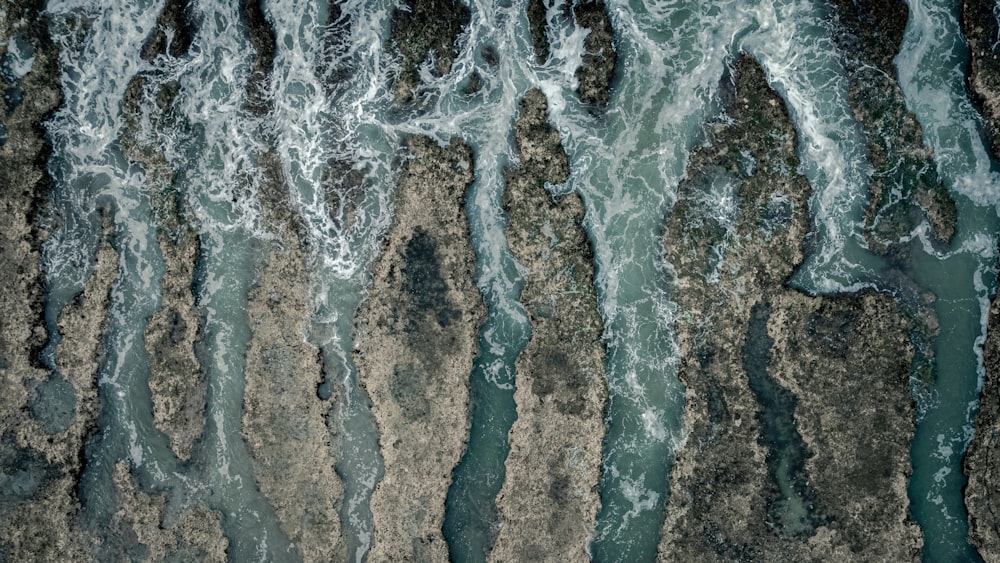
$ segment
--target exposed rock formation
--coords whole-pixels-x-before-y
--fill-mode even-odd
[[[516,361],[516,387],[517,419],[509,434],[511,450],[506,461],[506,479],[497,500],[501,528],[490,558],[494,561],[560,561],[587,560],[586,544],[594,532],[594,518],[601,502],[597,493],[600,473],[603,418],[607,397],[601,322],[595,293],[592,249],[582,226],[585,207],[576,193],[552,198],[543,183],[564,183],[569,177],[568,159],[561,146],[559,133],[547,123],[547,100],[539,90],[530,90],[520,104],[520,115],[514,126],[521,167],[508,173],[503,205],[510,218],[505,231],[513,255],[526,270],[526,281],[520,297],[531,324],[531,339]]]
[[[579,83],[577,91],[583,103],[594,105],[597,110],[606,105],[610,99],[611,87],[617,61],[617,54],[614,43],[614,33],[604,0],[580,1],[572,9],[578,26],[589,29],[584,45],[584,53],[581,66],[576,70],[576,77]]]
[[[468,434],[468,387],[480,327],[486,311],[474,282],[475,263],[464,206],[466,189],[473,177],[471,149],[457,138],[443,148],[427,137],[410,137],[405,144],[409,154],[398,186],[395,223],[385,239],[383,253],[375,266],[372,286],[356,317],[354,358],[360,382],[371,397],[373,413],[379,426],[385,474],[372,496],[371,507],[374,519],[374,536],[369,559],[373,561],[446,561],[449,555],[441,533],[446,493]]]
[[[941,243],[950,242],[956,227],[957,213],[954,201],[938,177],[932,151],[923,145],[922,130],[913,113],[909,111],[897,80],[893,59],[901,48],[909,7],[901,0],[837,0],[834,4],[840,22],[835,37],[842,50],[849,81],[849,99],[853,111],[865,134],[869,159],[874,169],[869,189],[870,198],[865,217],[865,235],[871,249],[883,254],[904,251],[906,245],[897,242],[914,229],[924,216],[928,219],[934,239]]]
[[[165,501],[163,495],[150,496],[142,492],[129,470],[127,462],[121,461],[116,464],[113,474],[118,509],[113,518],[112,525],[125,531],[129,545],[121,546],[128,550],[124,555],[131,555],[136,559],[148,561],[182,561],[221,562],[226,561],[226,548],[228,544],[222,532],[219,514],[204,507],[195,507],[184,512],[178,521],[164,525]]]
[[[435,75],[442,76],[449,73],[453,62],[458,53],[457,38],[470,22],[470,11],[461,0],[404,0],[393,12],[391,30],[392,43],[401,60],[402,71],[393,84],[392,91],[397,102],[410,102],[420,84],[420,67],[427,64]]]
[[[964,461],[964,471],[969,476],[965,490],[965,502],[969,517],[969,540],[979,551],[985,561],[994,561],[1000,559],[1000,299],[994,298],[989,311],[987,337],[983,346],[984,364],[986,375],[976,419],[976,433],[968,448]]]
[[[966,78],[970,93],[980,109],[986,121],[992,153],[995,159],[1000,159],[1000,46],[996,41],[1000,28],[1000,22],[995,11],[995,3],[988,0],[964,0],[962,4],[961,28],[969,48],[970,57]]]
[[[682,315],[675,326],[683,360],[679,375],[686,388],[684,419],[690,433],[673,466],[660,554],[662,560],[747,561],[912,560],[922,545],[919,529],[908,518],[907,480],[914,411],[908,386],[913,349],[906,335],[913,325],[890,298],[876,294],[836,297],[809,297],[785,286],[785,281],[802,260],[801,241],[808,228],[807,199],[810,190],[805,178],[797,174],[796,135],[781,100],[769,88],[758,64],[745,55],[737,64],[734,91],[723,92],[726,111],[733,121],[716,125],[710,144],[694,152],[664,236],[668,259],[676,272],[675,297]],[[755,161],[751,171],[741,164],[741,150]]]
[[[247,300],[251,337],[247,350],[244,400],[243,431],[253,463],[254,475],[261,492],[274,508],[282,528],[306,561],[346,561],[345,545],[341,537],[339,511],[343,495],[342,483],[334,470],[335,460],[326,423],[331,403],[318,399],[316,391],[323,377],[319,350],[305,341],[305,336],[312,310],[310,276],[298,238],[296,216],[287,206],[287,200],[275,196],[285,191],[276,156],[269,154],[261,157],[264,182],[260,189],[267,219],[280,238],[262,248],[264,264]]]
[[[94,358],[73,345],[84,346],[101,338],[99,334],[78,334],[76,330],[90,330],[103,319],[103,310],[83,310],[82,301],[99,306],[107,294],[107,286],[92,280],[79,304],[62,317],[66,329],[73,331],[60,351],[65,362],[61,370],[71,375],[72,392],[76,394],[76,409],[65,414],[68,427],[50,436],[29,414],[29,405],[38,398],[38,388],[50,375],[37,365],[36,354],[47,338],[42,315],[42,286],[39,268],[41,243],[47,233],[37,231],[36,212],[47,196],[50,181],[45,168],[49,150],[44,140],[43,120],[60,103],[56,49],[49,38],[46,19],[40,15],[45,3],[30,1],[0,2],[0,61],[15,42],[34,51],[30,70],[23,77],[0,71],[0,85],[6,93],[19,92],[21,96],[6,96],[0,107],[0,249],[0,386],[0,469],[4,476],[0,486],[0,558],[19,561],[89,560],[88,548],[76,523],[76,481],[83,439],[90,428],[94,406],[92,384]],[[84,364],[71,363],[82,356],[87,358]]]

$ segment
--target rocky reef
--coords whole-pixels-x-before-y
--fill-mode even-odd
[[[457,37],[470,22],[470,11],[461,0],[405,0],[394,10],[390,33],[393,46],[400,60],[401,70],[391,88],[397,102],[404,103],[412,101],[421,80],[421,67],[426,67],[433,75],[442,76],[449,73],[458,51]]]
[[[907,481],[914,412],[908,384],[914,351],[907,336],[914,323],[889,296],[871,293],[833,297],[811,297],[786,286],[786,281],[803,258],[801,243],[809,227],[807,203],[810,187],[798,172],[797,138],[782,100],[768,87],[763,71],[753,59],[742,55],[730,80],[723,79],[722,97],[729,120],[713,125],[708,143],[691,154],[687,174],[663,235],[668,259],[675,269],[675,298],[681,312],[675,327],[681,354],[680,378],[686,387],[684,418],[689,434],[674,463],[659,555],[663,560],[754,561],[909,560],[918,555],[922,542],[919,529],[908,517]]]
[[[906,243],[899,241],[915,228],[924,217],[928,220],[934,241],[947,245],[955,232],[957,213],[954,201],[938,177],[932,151],[924,146],[921,127],[913,113],[907,109],[893,61],[901,46],[908,16],[908,6],[901,0],[836,0],[833,4],[837,18],[835,38],[842,52],[849,83],[849,99],[853,112],[865,135],[869,161],[874,168],[869,188],[869,203],[865,216],[865,236],[870,248],[881,254],[905,252]]]
[[[474,280],[475,262],[464,205],[466,190],[473,178],[472,150],[457,137],[443,148],[427,137],[415,136],[406,141],[407,156],[395,199],[395,219],[374,269],[371,288],[356,317],[354,358],[359,380],[372,399],[372,410],[378,425],[385,472],[371,499],[374,522],[374,536],[369,558],[374,561],[447,561],[447,547],[441,533],[447,489],[468,437],[469,377],[477,350],[478,330],[485,317],[485,307]]]
[[[42,123],[61,101],[57,78],[57,50],[49,36],[42,2],[12,1],[0,3],[5,16],[0,19],[0,82],[4,92],[20,92],[20,96],[5,96],[0,114],[0,222],[0,280],[4,289],[0,294],[0,381],[4,390],[0,399],[0,491],[0,559],[24,561],[88,560],[88,544],[74,517],[79,507],[75,492],[83,442],[92,427],[96,405],[92,379],[95,374],[94,350],[86,348],[101,339],[101,312],[89,309],[107,299],[108,277],[90,281],[72,309],[59,318],[66,332],[60,352],[60,376],[53,376],[38,363],[38,352],[47,340],[42,301],[41,244],[48,234],[39,227],[39,218],[51,184],[45,167],[49,154]],[[48,420],[35,420],[30,406],[43,407],[48,392],[72,394],[75,398],[69,410],[61,409]],[[8,57],[30,54],[31,63],[24,75],[7,66]],[[105,262],[101,269],[114,271],[113,262]],[[16,55],[9,50],[16,47],[23,51]],[[98,258],[90,256],[90,268]]]
[[[581,65],[575,73],[578,83],[577,92],[582,102],[592,106],[592,110],[601,110],[610,100],[612,83],[617,62],[617,54],[614,43],[614,33],[604,0],[579,1],[573,7],[573,12],[577,25],[590,30],[584,42],[584,52]]]
[[[964,461],[964,470],[968,477],[965,493],[965,503],[969,516],[969,539],[986,562],[1000,559],[1000,458],[1000,299],[994,298],[989,311],[987,336],[983,346],[983,360],[985,371],[985,379],[976,420],[976,433],[968,448]]]
[[[261,492],[275,510],[282,529],[297,547],[304,561],[342,561],[347,559],[346,548],[341,536],[339,511],[344,491],[339,476],[334,472],[335,460],[327,418],[331,416],[332,402],[319,400],[317,389],[323,378],[323,367],[319,350],[305,340],[312,311],[311,277],[299,235],[298,215],[289,207],[279,163],[273,152],[259,158],[264,180],[260,188],[266,220],[278,237],[262,247],[257,258],[260,268],[255,285],[249,293],[247,306],[251,335],[246,354],[244,404],[242,429],[252,459],[254,475]]]
[[[519,297],[531,324],[531,338],[516,360],[516,389],[517,419],[509,434],[510,452],[506,461],[506,479],[497,500],[501,528],[491,555],[493,561],[566,561],[587,559],[586,546],[600,502],[597,492],[600,471],[603,417],[607,396],[601,321],[594,288],[593,253],[582,225],[585,210],[578,194],[551,196],[544,183],[563,183],[569,178],[569,164],[557,131],[547,123],[547,100],[540,90],[529,90],[519,104],[520,112],[514,128],[520,167],[507,173],[503,204],[509,218],[505,231],[511,251],[525,271],[525,284]]]
[[[962,3],[961,28],[969,49],[969,60],[966,75],[966,82],[973,99],[985,119],[993,158],[1000,160],[1000,45],[995,41],[1000,31],[1000,21],[997,16],[995,3],[984,0],[964,0]]]
[[[976,432],[968,447],[963,463],[963,468],[968,480],[965,490],[965,503],[968,514],[970,543],[976,547],[985,561],[1000,560],[1000,489],[997,485],[1000,469],[998,454],[998,434],[1000,430],[1000,305],[1000,299],[994,297],[987,318],[988,328],[983,348],[983,360],[985,379],[979,400],[979,408],[975,422]],[[968,44],[970,57],[967,72],[967,84],[974,101],[983,115],[993,157],[1000,158],[1000,48],[995,42],[1000,26],[994,3],[977,0],[965,0],[962,4],[962,30]]]

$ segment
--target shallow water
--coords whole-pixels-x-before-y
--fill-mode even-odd
[[[83,288],[102,235],[101,213],[109,217],[120,264],[112,294],[98,383],[102,406],[99,430],[88,444],[80,494],[87,519],[99,526],[113,515],[111,470],[126,459],[147,489],[166,492],[177,510],[201,497],[222,513],[232,560],[294,560],[299,557],[255,483],[241,431],[244,352],[249,338],[246,304],[260,242],[274,237],[260,207],[258,156],[273,149],[280,159],[289,207],[301,218],[311,274],[312,316],[306,339],[321,349],[326,377],[317,399],[332,401],[330,423],[337,472],[344,483],[342,527],[351,560],[362,561],[373,538],[369,499],[383,472],[375,423],[351,361],[353,317],[370,281],[368,270],[392,221],[392,200],[402,136],[423,133],[443,142],[460,135],[474,148],[476,177],[465,203],[477,259],[477,284],[489,309],[472,378],[471,436],[448,496],[444,530],[454,561],[484,561],[497,525],[495,499],[503,484],[508,433],[516,417],[514,361],[530,336],[527,320],[518,302],[522,274],[506,246],[501,200],[504,167],[517,163],[510,138],[518,100],[531,87],[541,87],[550,101],[550,121],[560,132],[572,166],[570,180],[551,191],[580,193],[587,209],[585,225],[594,249],[600,312],[604,318],[609,392],[597,532],[588,549],[596,561],[648,561],[655,558],[673,450],[681,443],[683,396],[672,329],[676,312],[660,238],[691,149],[701,141],[703,124],[718,113],[718,81],[741,50],[757,58],[788,107],[799,135],[801,168],[813,187],[814,249],[791,283],[808,293],[831,294],[871,287],[894,289],[882,274],[889,265],[867,250],[860,228],[871,172],[863,137],[848,104],[844,71],[825,3],[739,0],[626,0],[608,3],[620,61],[611,101],[601,113],[581,105],[574,90],[585,34],[555,8],[548,10],[551,58],[540,66],[532,54],[524,1],[472,0],[470,23],[451,73],[439,78],[426,71],[420,107],[408,112],[394,107],[387,84],[398,69],[390,54],[388,34],[394,2],[267,0],[261,6],[276,38],[275,60],[266,88],[269,113],[260,116],[246,107],[254,51],[238,2],[192,2],[200,23],[188,55],[145,63],[138,55],[163,3],[111,3],[68,0],[50,2],[51,32],[62,48],[60,64],[64,104],[46,125],[53,152],[48,167],[54,181],[46,223],[52,233],[44,245],[46,347],[40,357],[59,389],[57,316]],[[908,239],[913,254],[904,268],[923,290],[934,293],[942,333],[933,343],[938,365],[934,381],[912,383],[919,411],[910,488],[913,515],[925,532],[925,561],[972,560],[962,496],[961,456],[969,440],[982,373],[981,348],[987,302],[995,287],[995,240],[1000,183],[979,134],[981,125],[958,72],[966,58],[952,3],[913,0],[905,42],[896,64],[908,107],[916,113],[945,185],[958,197],[959,231],[949,249],[934,248],[923,224]],[[140,72],[150,76],[149,93],[166,80],[178,80],[179,95],[169,115],[144,121],[139,140],[157,147],[177,174],[173,186],[185,199],[200,239],[196,305],[204,316],[202,358],[208,384],[205,431],[191,463],[181,463],[153,422],[143,327],[159,306],[163,265],[145,172],[120,147],[126,86]],[[72,399],[55,391],[39,409],[58,422]],[[31,54],[19,44],[4,68],[20,77],[30,69]],[[484,81],[478,94],[461,93],[473,69]],[[357,173],[357,184],[329,179],[346,169]],[[500,53],[495,67],[482,54],[487,46]]]

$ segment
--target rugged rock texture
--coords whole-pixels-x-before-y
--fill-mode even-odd
[[[447,488],[468,434],[468,380],[477,351],[478,332],[486,311],[474,282],[475,263],[464,206],[466,189],[473,179],[471,149],[457,138],[443,148],[427,137],[412,137],[405,142],[409,153],[398,188],[395,223],[385,239],[383,253],[374,268],[372,288],[356,316],[354,358],[360,381],[370,396],[379,430],[386,473],[372,496],[371,507],[374,519],[374,534],[369,561],[446,561],[449,555],[441,533]]]
[[[188,459],[203,429],[206,384],[195,349],[200,337],[200,319],[192,289],[194,268],[199,256],[198,236],[185,208],[183,199],[173,187],[174,174],[154,138],[147,137],[142,125],[145,120],[147,129],[165,127],[163,115],[169,113],[180,88],[177,81],[165,81],[155,68],[133,78],[126,92],[123,104],[124,127],[121,135],[123,152],[132,160],[143,165],[158,231],[157,238],[165,267],[161,285],[161,308],[148,319],[144,335],[150,370],[149,385],[152,397],[154,425],[169,438],[172,450],[182,459]],[[148,63],[155,64],[157,57],[179,58],[186,55],[195,32],[188,5],[184,0],[168,0],[140,54]]]
[[[0,493],[13,496],[7,509],[0,509],[0,522],[11,528],[4,536],[10,542],[6,547],[14,560],[42,561],[71,556],[83,561],[92,557],[92,546],[77,527],[76,514],[79,508],[76,492],[78,473],[81,469],[83,445],[94,426],[99,406],[96,385],[110,289],[117,276],[118,255],[110,245],[111,227],[105,222],[103,240],[94,258],[93,271],[82,292],[59,316],[58,329],[62,338],[56,350],[56,365],[60,374],[71,387],[75,399],[75,409],[66,415],[67,426],[55,432],[48,428],[44,416],[40,421],[28,416],[28,409],[22,408],[21,419],[4,428],[4,432],[13,432],[17,439],[8,444],[9,468],[4,468],[5,477],[37,464],[47,477],[36,479],[33,496],[20,498],[18,479],[4,480]],[[29,388],[29,403],[41,393],[41,385],[62,379],[53,378],[45,382],[32,379],[17,385]]]
[[[987,337],[983,346],[984,364],[986,375],[976,420],[976,433],[968,448],[964,461],[964,471],[969,478],[965,491],[965,503],[969,516],[969,539],[986,562],[1000,560],[1000,438],[1000,366],[1000,299],[994,298],[989,311]]]
[[[849,81],[849,99],[855,116],[865,133],[870,161],[874,168],[870,189],[869,205],[865,217],[865,235],[871,249],[882,254],[904,252],[907,245],[898,243],[899,239],[913,230],[924,216],[928,219],[934,239],[941,243],[949,242],[956,228],[957,213],[954,202],[938,177],[932,151],[923,145],[921,128],[913,113],[909,111],[897,80],[893,60],[901,46],[908,16],[908,6],[901,0],[836,0],[834,4],[839,22],[835,36],[842,50]]]
[[[577,91],[583,103],[593,105],[595,109],[602,109],[610,100],[611,83],[614,77],[617,55],[614,44],[614,33],[604,0],[588,0],[577,3],[572,9],[578,26],[589,29],[589,33],[584,44],[585,51],[581,66],[576,72],[576,77],[579,83]]]
[[[995,159],[1000,160],[1000,46],[996,41],[1000,28],[1000,22],[995,11],[995,3],[988,0],[964,0],[962,4],[961,28],[969,48],[970,61],[967,70],[967,84],[974,100],[979,107],[986,121],[990,141],[991,151]]]
[[[550,44],[547,35],[546,9],[545,0],[529,0],[527,10],[527,15],[532,42],[533,50],[538,64],[543,64],[548,60],[550,49]]]
[[[758,64],[745,55],[737,64],[734,89],[722,92],[730,122],[716,124],[710,143],[694,152],[664,235],[668,261],[676,268],[675,297],[682,315],[675,326],[683,360],[678,374],[686,387],[684,418],[689,434],[674,463],[659,556],[664,561],[756,561],[913,560],[922,545],[919,529],[908,520],[906,488],[914,412],[908,386],[913,350],[906,335],[913,325],[890,298],[877,294],[837,297],[809,297],[785,286],[784,281],[802,260],[801,241],[808,228],[808,184],[797,170],[796,135],[781,100],[769,88]]]
[[[47,235],[36,230],[36,207],[46,200],[50,180],[44,170],[49,151],[44,140],[43,121],[62,99],[57,84],[57,52],[48,35],[46,18],[42,17],[43,2],[0,0],[0,61],[6,56],[10,38],[16,36],[35,51],[31,71],[22,77],[0,71],[0,85],[4,92],[19,92],[22,96],[5,97],[0,109],[0,226],[0,336],[0,470],[4,477],[0,482],[0,559],[18,561],[90,560],[89,547],[76,524],[76,476],[80,468],[80,451],[94,411],[92,381],[95,358],[82,348],[100,339],[101,311],[84,310],[106,298],[107,286],[93,279],[76,305],[59,319],[70,333],[59,351],[65,364],[61,366],[76,396],[76,410],[65,415],[70,427],[51,435],[29,414],[31,404],[37,397],[38,386],[50,375],[37,365],[36,354],[47,338],[42,317],[42,287],[39,267],[41,242]],[[96,326],[96,334],[81,333]]]
[[[115,486],[117,510],[112,521],[113,526],[123,531],[129,544],[121,546],[130,550],[122,554],[138,560],[161,562],[180,562],[184,561],[217,562],[227,561],[225,552],[228,542],[222,534],[220,514],[203,507],[191,508],[183,513],[178,521],[164,524],[165,502],[163,495],[151,496],[142,492],[129,470],[127,462],[121,461],[115,466],[112,478]]]
[[[515,124],[515,137],[520,157],[520,168],[508,173],[503,205],[509,217],[505,233],[513,255],[526,270],[526,281],[520,297],[531,324],[531,339],[516,361],[516,387],[517,419],[509,434],[511,450],[506,461],[506,479],[497,500],[501,529],[490,557],[494,561],[587,561],[586,547],[600,502],[597,490],[599,484],[604,411],[607,400],[601,320],[595,294],[592,250],[582,225],[584,206],[576,193],[552,198],[543,183],[564,183],[569,177],[568,159],[562,148],[559,133],[547,123],[547,98],[538,90],[530,90],[520,104],[520,115]]]
[[[252,334],[247,353],[243,429],[254,464],[254,473],[261,491],[275,509],[282,527],[307,561],[340,561],[346,559],[345,547],[341,538],[338,510],[343,494],[341,481],[334,471],[334,460],[326,418],[329,404],[317,398],[316,389],[322,378],[322,367],[318,350],[305,341],[305,333],[311,310],[309,275],[305,268],[303,253],[297,249],[298,242],[294,235],[286,231],[281,242],[268,249],[267,262],[254,289],[250,292],[248,309]]]
[[[441,76],[448,74],[458,51],[457,38],[470,22],[470,11],[461,0],[404,0],[393,12],[391,30],[392,44],[400,59],[402,70],[392,85],[392,92],[397,102],[404,103],[412,100],[421,81],[419,68],[428,64],[432,73]]]
[[[168,212],[167,218],[173,225],[163,224],[158,237],[166,268],[162,283],[162,306],[148,321],[145,332],[146,346],[150,363],[149,386],[152,392],[154,424],[169,437],[172,449],[182,459],[189,459],[193,446],[203,430],[206,384],[195,350],[195,344],[199,339],[199,318],[192,289],[193,270],[199,251],[197,235],[184,223],[175,219],[178,215]]]

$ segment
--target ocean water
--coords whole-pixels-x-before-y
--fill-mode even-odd
[[[866,249],[861,225],[871,173],[862,132],[848,105],[846,78],[828,4],[814,0],[622,0],[608,3],[619,59],[610,103],[598,113],[580,103],[574,88],[586,33],[554,5],[547,11],[551,57],[538,65],[531,49],[524,0],[470,0],[471,18],[450,73],[439,77],[424,67],[417,108],[396,107],[388,84],[399,69],[388,39],[394,0],[263,0],[259,3],[276,41],[273,66],[264,86],[265,113],[248,106],[256,50],[238,1],[190,0],[196,30],[187,54],[146,62],[138,55],[164,5],[161,1],[52,0],[47,7],[50,32],[57,43],[63,103],[45,125],[53,151],[47,167],[53,179],[44,250],[45,318],[51,337],[40,359],[59,379],[57,318],[87,280],[102,230],[101,214],[110,218],[120,265],[112,291],[98,384],[102,407],[98,430],[88,443],[80,494],[85,521],[98,530],[110,523],[115,509],[111,471],[125,459],[147,489],[166,492],[174,513],[200,499],[221,513],[231,561],[295,561],[301,556],[279,526],[274,510],[257,489],[241,428],[244,357],[250,334],[246,306],[256,249],[275,235],[261,207],[262,156],[270,150],[280,161],[287,203],[300,219],[311,274],[312,320],[304,339],[320,348],[327,378],[316,393],[332,405],[331,440],[345,492],[340,521],[351,561],[364,561],[373,536],[369,499],[383,472],[377,427],[351,361],[353,316],[370,283],[368,271],[394,218],[392,199],[403,137],[423,133],[443,143],[459,135],[474,149],[476,176],[465,203],[477,260],[476,281],[489,310],[470,380],[474,399],[470,440],[449,492],[444,531],[454,561],[484,561],[495,529],[495,497],[503,484],[508,432],[516,417],[514,361],[531,334],[518,298],[523,277],[504,240],[503,168],[516,164],[511,132],[520,97],[533,86],[543,89],[570,160],[571,178],[551,191],[581,194],[597,272],[595,282],[605,329],[609,394],[599,513],[589,551],[594,561],[651,561],[655,558],[673,450],[682,444],[683,389],[676,376],[677,352],[671,328],[676,314],[660,237],[691,150],[702,140],[704,123],[719,113],[718,82],[742,51],[760,61],[774,90],[785,100],[799,135],[802,170],[813,187],[814,249],[791,283],[809,294],[833,294],[886,285],[884,261]],[[934,381],[912,385],[919,410],[910,493],[913,516],[925,532],[925,561],[973,561],[962,498],[961,456],[971,437],[982,368],[981,350],[988,300],[994,291],[1000,179],[980,136],[982,125],[963,85],[966,54],[954,2],[913,0],[904,45],[896,64],[908,107],[917,116],[941,177],[958,202],[959,230],[945,250],[930,243],[926,224],[905,238],[913,251],[907,267],[922,289],[935,293],[942,335],[934,341],[937,365]],[[179,93],[166,113],[146,94],[139,140],[161,151],[198,234],[201,251],[194,288],[203,319],[201,357],[208,383],[203,437],[190,461],[181,462],[153,422],[143,328],[160,305],[163,270],[146,170],[123,151],[123,103],[129,83],[141,73],[147,93],[176,80]],[[10,69],[29,71],[31,53],[18,44]],[[480,91],[463,92],[473,70],[482,78]]]

